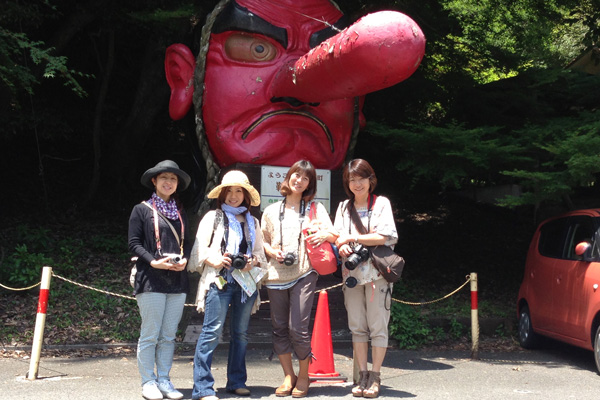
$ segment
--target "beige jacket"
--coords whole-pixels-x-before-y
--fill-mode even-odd
[[[301,235],[301,229],[305,228],[309,226],[309,221],[306,216],[303,222],[301,226],[300,221],[300,214],[297,210],[285,209],[284,214],[284,218],[281,224],[283,231],[283,247],[281,242],[279,213],[280,215],[281,200],[267,207],[262,215],[261,226],[265,243],[269,243],[274,249],[278,249],[283,248],[284,253],[293,252],[297,255],[298,262],[288,266],[280,263],[274,259],[268,260],[268,275],[265,284],[282,284],[294,281],[312,269],[310,262],[305,249],[305,236]],[[317,222],[322,229],[334,232],[333,225],[326,209],[321,202],[314,201],[310,203],[312,207],[317,207]],[[309,212],[307,208],[306,214],[308,217]]]

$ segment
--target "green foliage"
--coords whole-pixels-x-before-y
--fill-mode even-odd
[[[16,246],[14,251],[8,258],[3,260],[1,267],[1,272],[0,276],[3,282],[7,282],[8,286],[23,287],[35,284],[41,280],[41,275],[42,267],[53,263],[52,259],[40,253],[31,253],[28,249],[26,244]]]
[[[35,65],[42,65],[44,69],[42,74],[43,78],[54,78],[58,76],[64,79],[64,84],[72,90],[80,98],[88,95],[79,83],[76,77],[93,77],[92,75],[83,73],[67,68],[67,57],[54,55],[54,48],[46,47],[44,42],[31,40],[25,33],[12,32],[0,26],[0,58],[8,62],[0,64],[0,81],[10,90],[13,95],[22,89],[29,94],[33,94],[35,85],[39,83],[32,66],[27,63],[28,58]],[[23,59],[23,53],[28,56]]]
[[[515,75],[519,71],[534,67],[561,66],[571,60],[592,43],[586,35],[591,28],[581,23],[581,19],[593,15],[589,10],[577,2],[551,0],[542,2],[534,0],[502,0],[498,1],[448,0],[439,2],[452,19],[456,20],[460,28],[459,32],[450,32],[447,36],[447,40],[452,43],[456,52],[469,62],[465,67],[469,75],[473,76],[478,82],[485,83]]]
[[[495,181],[494,173],[497,169],[518,163],[524,158],[518,154],[519,147],[505,136],[500,135],[500,127],[481,127],[469,129],[459,124],[452,123],[445,126],[437,126],[426,124],[406,125],[402,128],[392,128],[376,123],[369,123],[367,129],[370,133],[383,138],[390,143],[390,150],[399,152],[395,166],[396,170],[407,173],[415,184],[419,182],[438,182],[444,188],[456,189]]]
[[[448,336],[453,340],[457,340],[464,337],[468,333],[467,329],[464,324],[460,322],[455,318],[454,317],[449,320],[450,328],[449,326]]]
[[[393,302],[392,304],[389,328],[390,337],[397,340],[399,348],[406,349],[414,349],[419,347],[428,342],[432,339],[433,331],[428,325],[426,320],[415,307],[409,306],[401,303]]]
[[[443,190],[465,189],[507,184],[519,184],[523,189],[523,196],[503,199],[498,203],[509,207],[559,200],[574,193],[578,188],[594,186],[600,169],[600,120],[598,116],[598,98],[596,94],[600,88],[600,78],[562,70],[531,71],[511,80],[507,80],[466,92],[456,100],[451,115],[464,123],[451,122],[436,124],[422,122],[391,127],[380,123],[370,122],[365,131],[383,143],[395,163],[394,167],[408,177],[413,186],[420,184],[437,185]]]
[[[521,137],[528,138],[520,152],[527,157],[525,167],[501,171],[505,175],[515,178],[526,189],[521,197],[510,196],[500,203],[507,206],[513,206],[525,204],[537,204],[543,201],[553,201],[559,199],[563,196],[572,194],[576,188],[596,185],[597,173],[600,173],[600,121],[596,112],[587,112],[578,114],[578,118],[556,118],[551,120],[543,126],[530,126],[518,131]]]
[[[127,257],[129,255],[127,247],[127,239],[126,235],[118,235],[98,234],[92,236],[90,241],[92,250],[95,251],[122,255],[123,257]]]
[[[53,245],[52,238],[50,234],[50,229],[43,226],[33,227],[33,228],[28,224],[19,224],[16,228],[16,242],[27,244],[32,251],[37,252],[43,252],[51,250]]]

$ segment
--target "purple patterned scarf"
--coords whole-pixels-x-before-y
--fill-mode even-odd
[[[174,220],[178,220],[178,209],[175,200],[171,198],[171,199],[168,203],[154,193],[153,192],[151,199],[147,201],[151,206],[153,200],[156,207],[158,211],[159,211],[169,219]]]

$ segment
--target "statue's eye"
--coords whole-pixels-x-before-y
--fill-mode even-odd
[[[273,60],[277,55],[277,47],[267,40],[259,37],[245,34],[236,34],[229,35],[225,42],[225,51],[228,57],[236,61],[251,62],[264,62]]]

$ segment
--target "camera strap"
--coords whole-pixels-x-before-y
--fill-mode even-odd
[[[300,206],[299,218],[300,230],[298,237],[298,246],[297,250],[299,253],[301,243],[302,227],[304,221],[305,215],[305,203],[304,199],[301,199]],[[286,198],[284,198],[280,206],[279,220],[280,224],[280,244],[283,252],[283,227],[282,223],[284,219],[285,207],[286,202]]]
[[[223,254],[225,254],[228,241],[229,241],[229,220],[225,212],[222,212],[224,227],[224,235],[223,239],[221,243],[221,250]],[[241,243],[246,239],[246,249],[253,249],[252,245],[252,241],[247,239],[245,224],[241,221],[240,223],[243,236],[241,239]]]
[[[159,232],[158,221],[158,215],[167,223],[174,235],[180,247],[180,253],[183,257],[183,246],[184,234],[185,230],[183,221],[179,210],[177,210],[177,214],[181,224],[181,240],[175,229],[168,219],[164,215],[158,211],[156,206],[154,200],[152,200],[152,207],[146,201],[141,203],[145,205],[153,210],[155,238],[157,246],[158,253],[162,256],[162,249]]]

